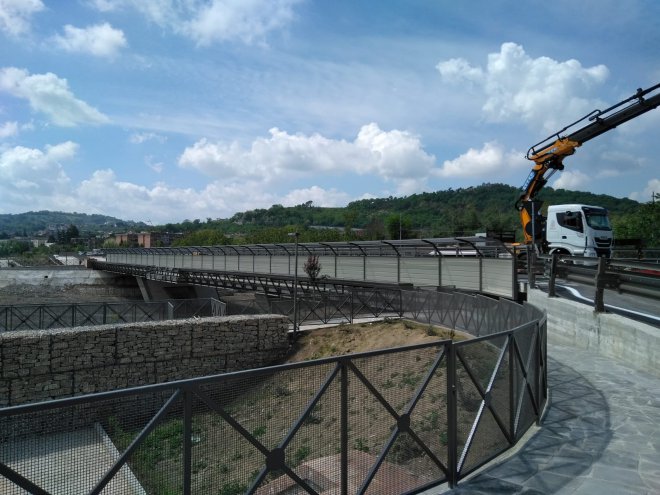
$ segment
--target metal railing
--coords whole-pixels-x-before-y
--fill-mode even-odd
[[[149,302],[140,301],[132,302],[91,302],[87,303],[16,305],[0,306],[0,332],[20,330],[39,330],[118,323],[145,322],[208,316],[221,316],[225,314],[225,303],[212,299],[186,299]]]
[[[458,327],[478,328],[483,336],[457,342],[444,341],[296,363],[28,405],[0,409],[0,493],[29,493],[202,494],[236,494],[333,493],[413,493],[444,483],[454,486],[463,478],[513,445],[541,416],[547,398],[546,345],[546,316],[533,308],[510,303],[500,306],[479,298],[418,291],[401,297],[421,322],[440,320],[457,322]]]
[[[596,312],[604,312],[604,291],[609,288],[621,292],[627,292],[653,298],[660,298],[660,264],[654,263],[644,263],[637,261],[624,261],[615,259],[568,257],[555,254],[550,256],[543,256],[539,258],[540,265],[537,265],[537,271],[543,269],[548,275],[548,292],[551,297],[556,296],[555,286],[557,278],[572,280],[592,285],[595,287],[594,308]],[[530,285],[535,281],[535,277],[530,277]]]

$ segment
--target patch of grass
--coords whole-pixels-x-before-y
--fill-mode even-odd
[[[266,433],[266,427],[262,425],[256,428],[252,431],[252,435],[256,438],[258,438],[262,436]]]
[[[292,466],[295,467],[302,463],[307,457],[310,453],[312,449],[308,446],[304,445],[304,446],[299,447],[296,451],[293,456],[292,462]]]
[[[356,450],[368,453],[370,450],[369,446],[366,443],[362,438],[357,438],[354,443],[354,447]]]
[[[218,495],[239,495],[243,494],[246,490],[247,486],[234,481],[223,484],[217,494]]]

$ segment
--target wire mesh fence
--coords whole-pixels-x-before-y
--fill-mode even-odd
[[[414,493],[444,482],[452,484],[514,444],[533,422],[538,421],[545,402],[545,321],[543,315],[518,305],[498,307],[480,299],[448,298],[436,293],[439,310],[429,311],[428,294],[407,294],[401,299],[414,304],[418,322],[443,316],[462,325],[476,327],[482,336],[458,342],[445,341],[322,359],[22,406],[0,409],[0,493],[224,494],[364,493],[377,494]],[[489,332],[484,321],[496,322],[507,329]],[[473,313],[485,311],[487,316],[468,315],[471,306]]]
[[[220,316],[225,314],[225,304],[215,299],[187,299],[183,300],[157,301],[153,302],[101,302],[57,304],[11,305],[0,306],[0,331],[29,330],[42,330],[54,328],[62,328],[97,325],[115,323],[127,323],[157,321],[195,317]]]

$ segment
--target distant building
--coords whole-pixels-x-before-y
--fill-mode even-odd
[[[36,248],[37,247],[44,246],[48,243],[48,238],[46,237],[34,237],[36,238],[32,238],[30,242],[31,242],[32,246]]]
[[[120,247],[143,247],[147,248],[154,247],[169,247],[175,239],[184,236],[180,233],[143,232],[137,233],[127,233],[115,234],[115,242]]]

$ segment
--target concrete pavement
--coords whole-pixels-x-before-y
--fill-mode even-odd
[[[660,494],[660,378],[636,370],[610,358],[601,356],[592,351],[549,344],[548,376],[551,402],[544,419],[543,426],[516,454],[501,463],[490,466],[456,488],[444,493],[477,495],[508,494],[562,494],[595,495]]]

